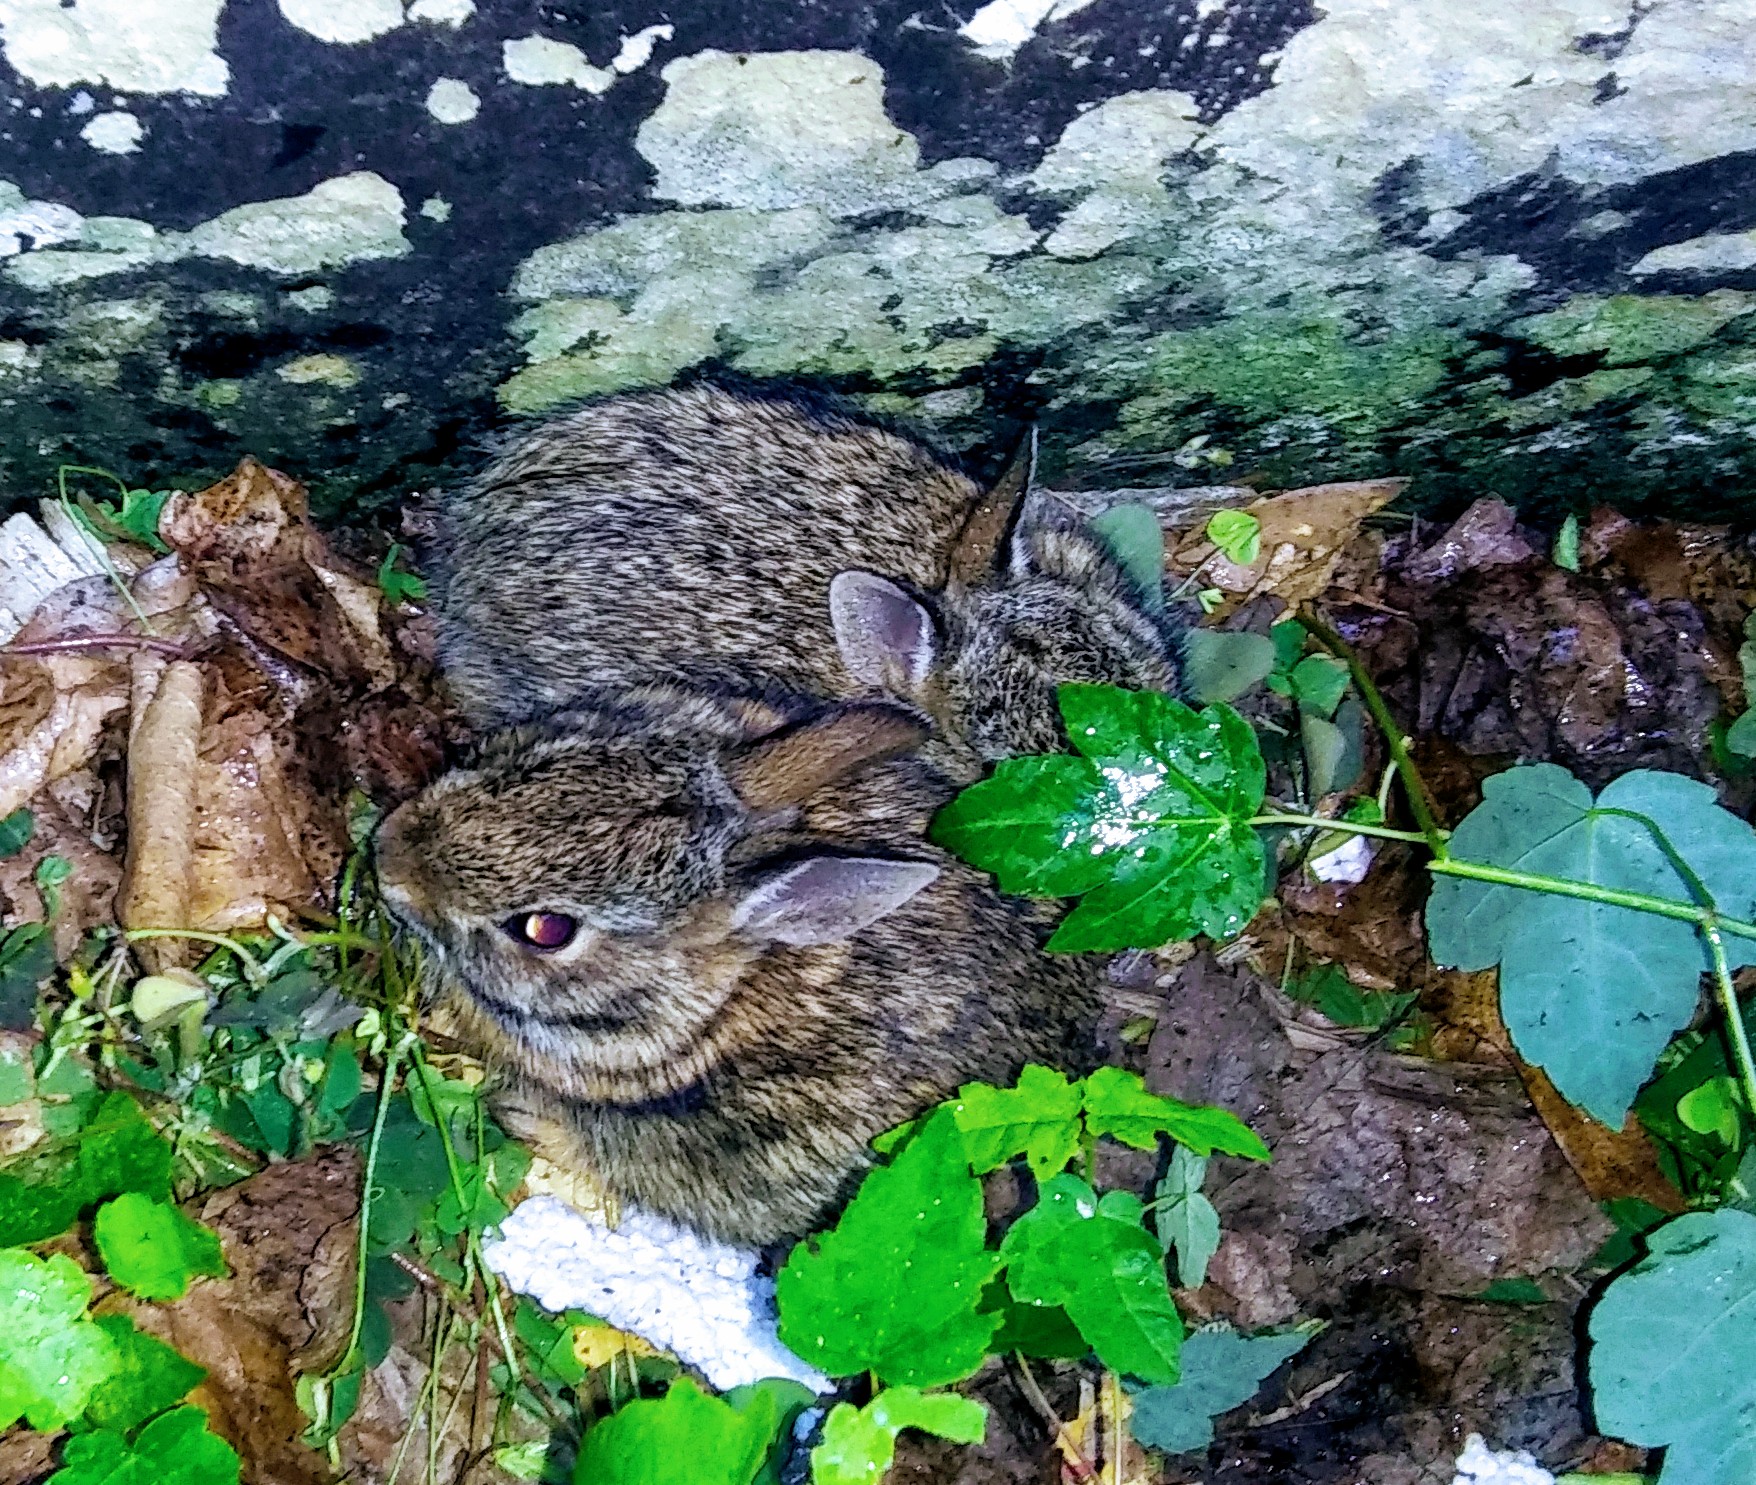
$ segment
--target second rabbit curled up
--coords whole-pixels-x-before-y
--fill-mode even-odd
[[[502,1114],[551,1158],[584,1166],[618,1196],[725,1240],[762,1244],[802,1234],[847,1198],[870,1157],[869,1140],[974,1078],[1008,1082],[1025,1062],[1083,1063],[1100,1002],[1101,960],[1040,952],[1057,914],[1053,906],[1010,898],[924,838],[932,815],[989,760],[1063,744],[1054,687],[1071,680],[1176,689],[1178,631],[1097,536],[1069,516],[1019,514],[1017,489],[985,493],[922,445],[818,401],[712,385],[610,398],[524,435],[444,507],[436,587],[441,659],[469,717],[490,732],[476,758],[391,814],[379,839],[380,881],[393,911],[423,942],[437,987],[506,1078]]]

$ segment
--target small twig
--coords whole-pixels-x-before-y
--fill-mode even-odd
[[[1096,1481],[1097,1473],[1085,1459],[1059,1416],[1042,1391],[1022,1353],[1014,1354],[1021,1389],[1033,1408],[1037,1411],[1053,1434],[1053,1440],[1069,1473],[1079,1482]]]
[[[26,657],[109,649],[127,649],[150,650],[177,659],[189,659],[192,652],[187,646],[154,635],[134,635],[118,633],[99,633],[0,646],[0,658],[17,656]]]

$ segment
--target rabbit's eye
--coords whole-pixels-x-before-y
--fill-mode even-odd
[[[509,935],[526,946],[543,951],[552,951],[565,947],[575,936],[578,926],[575,918],[559,913],[533,912],[511,918],[504,926]]]

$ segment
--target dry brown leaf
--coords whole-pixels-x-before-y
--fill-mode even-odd
[[[141,710],[128,755],[128,845],[118,904],[119,919],[126,928],[190,928],[191,861],[197,787],[196,767],[201,730],[203,675],[200,665],[177,660],[157,674],[150,699]],[[184,948],[173,940],[150,940],[141,945],[142,956],[154,970],[183,962]],[[152,669],[149,663],[136,668],[144,689]]]
[[[1532,1102],[1565,1157],[1593,1198],[1600,1201],[1624,1197],[1637,1197],[1668,1213],[1679,1213],[1687,1207],[1682,1194],[1661,1170],[1652,1141],[1633,1113],[1629,1114],[1622,1130],[1612,1130],[1572,1106],[1560,1095],[1544,1072],[1519,1060],[1515,1062]]]
[[[94,845],[89,833],[50,795],[41,795],[32,803],[35,825],[31,839],[19,853],[0,861],[0,896],[5,899],[7,924],[44,920],[44,903],[34,878],[38,865],[51,854],[69,861],[73,870],[60,889],[60,908],[51,931],[58,960],[67,962],[91,927],[114,922],[114,901],[120,878],[120,866],[112,855]]]
[[[1243,507],[1261,523],[1261,545],[1257,561],[1246,566],[1229,562],[1206,537],[1204,526],[1186,535],[1168,558],[1168,568],[1178,576],[1195,576],[1201,586],[1217,588],[1227,596],[1215,614],[1223,617],[1253,598],[1272,595],[1291,608],[1319,597],[1329,586],[1342,553],[1357,534],[1363,521],[1398,495],[1407,483],[1401,479],[1327,484],[1286,492]]]

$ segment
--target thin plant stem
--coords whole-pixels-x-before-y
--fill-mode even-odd
[[[1436,857],[1443,859],[1447,853],[1445,834],[1440,828],[1425,791],[1425,785],[1408,750],[1406,738],[1391,714],[1381,693],[1352,648],[1340,635],[1306,609],[1301,609],[1297,616],[1300,623],[1328,650],[1347,665],[1352,679],[1385,739],[1387,748],[1404,782],[1404,791],[1421,832]]]
[[[238,957],[245,967],[247,978],[253,983],[259,983],[267,974],[261,962],[239,941],[224,935],[200,930],[152,927],[127,929],[123,936],[129,943],[156,938],[175,938],[208,943],[228,950]]]
[[[84,466],[60,466],[57,477],[60,506],[70,522],[86,537],[103,571],[147,634],[153,634],[153,626],[105,550],[103,541],[92,532],[82,512],[78,511],[67,491],[66,478],[68,473],[91,474],[110,479],[117,485],[125,503],[128,492],[127,484],[110,471]]]
[[[1281,825],[1318,828],[1428,845],[1430,840],[1424,833],[1297,813],[1277,813],[1257,815],[1248,822],[1251,826]]]
[[[403,1058],[417,1042],[412,1032],[405,1030],[388,1051],[379,1089],[379,1096],[368,1144],[363,1180],[358,1242],[357,1246],[354,1313],[348,1346],[335,1371],[341,1371],[356,1358],[364,1325],[369,1228],[379,1153],[397,1072]]]
[[[58,639],[9,644],[0,648],[0,658],[37,656],[111,649],[138,649],[151,650],[176,659],[188,659],[191,652],[185,645],[154,635],[135,635],[115,633],[101,633],[63,637]]]
[[[1726,1022],[1747,1104],[1751,1110],[1756,1111],[1756,1066],[1742,1017],[1718,923],[1711,921],[1702,925],[1702,931],[1707,940],[1713,961],[1716,990]]]

